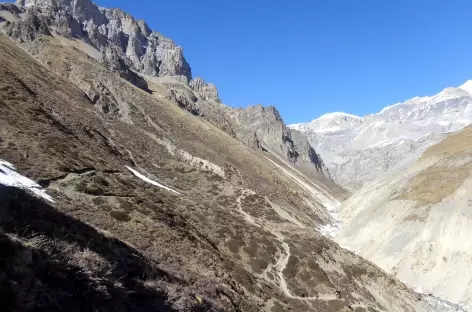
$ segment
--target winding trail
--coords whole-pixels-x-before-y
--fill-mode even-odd
[[[256,194],[253,190],[245,189],[241,191],[241,195],[236,199],[238,211],[249,224],[260,228],[276,236],[282,247],[282,250],[278,249],[278,258],[275,264],[270,264],[259,276],[267,281],[276,285],[284,294],[288,298],[306,301],[320,300],[324,301],[339,300],[338,296],[335,294],[320,294],[315,296],[307,297],[295,296],[289,289],[283,273],[287,266],[291,257],[290,246],[285,241],[285,236],[281,233],[264,226],[256,221],[252,216],[243,209],[242,204],[242,199],[248,196]],[[268,273],[274,273],[271,271],[275,271],[276,281],[271,280],[268,276]]]
[[[256,193],[251,190],[247,189],[243,189],[245,190],[241,190],[241,195],[236,199],[238,210],[243,216],[246,221],[247,222],[252,225],[257,227],[262,228],[262,225],[258,224],[253,217],[242,208],[242,199],[248,196],[256,194]]]
[[[276,265],[278,278],[279,278],[279,286],[283,293],[288,297],[293,299],[304,300],[322,300],[327,301],[340,299],[336,295],[328,294],[322,294],[315,296],[309,297],[305,297],[297,296],[293,295],[289,289],[283,273],[288,264],[291,254],[289,245],[282,238],[278,238],[281,243],[285,254],[280,257]]]

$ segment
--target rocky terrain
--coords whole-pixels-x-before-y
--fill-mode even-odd
[[[415,160],[429,147],[443,139],[447,133],[459,130],[472,122],[472,80],[456,88],[447,88],[438,94],[430,97],[417,97],[402,103],[387,107],[378,113],[362,117],[341,113],[332,113],[324,115],[310,123],[289,126],[306,134],[310,139],[312,145],[322,157],[334,181],[352,191],[358,190],[364,185],[406,163],[410,164]]]
[[[131,17],[120,11],[97,8],[88,0],[58,1],[20,1],[20,5],[0,4],[0,55],[0,232],[0,294],[5,311],[344,311],[447,311],[369,262],[344,249],[320,233],[319,229],[335,222],[330,213],[346,196],[346,192],[331,181],[321,160],[302,134],[287,129],[275,108],[257,106],[247,109],[229,109],[218,101],[216,89],[200,80],[191,78],[179,49],[163,39],[156,39],[156,47],[162,58],[155,72],[144,72],[150,63],[144,63],[147,52],[135,59],[125,51],[121,55],[112,40],[132,38],[131,32],[140,33],[148,40],[158,37],[140,22],[134,27]]]
[[[63,44],[72,46],[84,52],[138,87],[149,92],[148,83],[164,85],[167,90],[165,97],[176,102],[181,107],[196,115],[203,117],[249,146],[262,150],[264,145],[267,150],[286,160],[309,179],[315,179],[319,172],[328,175],[326,168],[321,160],[305,138],[298,136],[299,146],[294,146],[290,129],[286,127],[277,110],[272,107],[265,108],[261,106],[250,107],[246,109],[233,109],[221,103],[216,87],[212,84],[207,84],[200,78],[193,79],[190,67],[183,55],[183,50],[171,40],[156,32],[149,29],[145,21],[135,19],[128,14],[118,9],[99,8],[90,1],[66,0],[21,0],[14,4],[3,4],[0,14],[3,18],[3,31],[16,42],[28,45],[40,35],[59,37]],[[91,98],[99,96],[96,86],[90,87],[79,82],[78,86]],[[114,110],[106,104],[104,109]],[[96,102],[104,100],[96,98]]]
[[[472,125],[461,131],[450,135],[439,143],[427,149],[417,161],[392,175],[376,180],[356,193],[342,205],[340,211],[341,229],[335,238],[341,245],[352,250],[377,264],[385,270],[394,274],[401,280],[425,293],[430,293],[458,304],[470,311],[472,307],[472,273],[471,266],[472,256],[470,239],[472,198]]]

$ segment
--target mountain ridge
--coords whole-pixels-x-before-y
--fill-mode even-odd
[[[183,50],[170,39],[150,29],[145,21],[135,19],[127,13],[119,9],[100,8],[90,0],[19,0],[16,4],[4,5],[4,13],[10,8],[11,12],[2,24],[5,33],[12,39],[25,45],[35,40],[38,34],[63,37],[70,44],[105,64],[107,68],[120,73],[121,76],[143,90],[150,92],[148,85],[153,83],[164,84],[168,91],[167,97],[177,102],[180,107],[211,122],[216,126],[232,135],[252,148],[262,150],[262,145],[269,147],[270,152],[281,156],[310,179],[315,179],[319,174],[331,179],[328,171],[319,155],[303,136],[297,135],[298,146],[294,146],[291,131],[285,124],[276,108],[270,106],[263,109],[259,106],[251,106],[244,109],[233,108],[223,104],[218,95],[218,90],[214,84],[207,83],[201,78],[192,76],[191,69],[183,54]],[[89,97],[98,99],[99,93],[96,87],[82,86],[83,90]],[[109,109],[105,103],[105,109]]]
[[[325,113],[314,119],[310,121],[306,122],[299,122],[288,125],[295,128],[302,125],[307,125],[316,121],[320,119],[324,119],[332,117],[342,116],[355,118],[360,119],[374,115],[380,114],[386,111],[399,105],[412,104],[417,104],[418,102],[422,102],[431,100],[435,96],[416,96],[402,102],[398,102],[394,104],[388,105],[383,108],[377,112],[364,115],[357,115],[340,111],[332,112]],[[465,82],[457,87],[446,87],[436,94],[436,96],[442,95],[448,93],[448,91],[460,89],[467,92],[469,95],[472,94],[472,79]]]
[[[459,130],[472,122],[472,82],[470,80],[460,86],[446,88],[434,96],[418,97],[386,107],[379,112],[361,117],[343,113],[326,114],[308,123],[289,125],[290,128],[303,132],[308,136],[312,145],[320,154],[336,182],[354,191],[376,178],[378,173],[383,174],[396,167],[403,160],[403,155],[413,155],[409,161],[413,161],[418,156],[428,147],[438,142],[448,133]]]

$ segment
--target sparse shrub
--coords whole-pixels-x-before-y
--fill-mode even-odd
[[[89,185],[86,190],[86,193],[92,195],[99,196],[104,194],[104,192],[102,188],[97,184],[92,184],[94,185]]]
[[[151,211],[148,210],[148,209],[141,207],[137,207],[135,210],[142,214],[147,216],[151,215]]]
[[[100,255],[98,253],[94,252],[87,248],[83,250],[77,250],[69,255],[70,263],[87,270],[102,272],[104,272],[108,270],[110,266],[108,262]]]
[[[43,235],[38,235],[24,240],[24,245],[28,247],[36,249],[49,250],[53,243],[49,238]]]
[[[81,181],[80,183],[76,185],[75,189],[78,193],[79,192],[91,195],[98,196],[103,195],[104,192],[100,185],[96,184],[97,183],[91,184],[91,185],[84,181]]]
[[[104,199],[100,197],[96,197],[92,199],[92,203],[93,201],[94,205],[99,206],[103,205],[106,202],[105,199]]]
[[[130,221],[131,219],[131,218],[128,214],[128,213],[121,211],[117,211],[115,210],[110,212],[110,216],[111,216],[117,220],[119,221],[126,222]]]
[[[123,210],[127,213],[128,213],[135,210],[134,204],[129,202],[129,200],[121,198],[118,199],[119,203],[119,208]]]
[[[97,177],[93,180],[95,180],[95,183],[99,185],[108,187],[110,185],[108,181],[105,178],[101,177]]]

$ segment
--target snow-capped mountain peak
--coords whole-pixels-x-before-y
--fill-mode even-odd
[[[472,80],[468,80],[468,81],[464,83],[464,84],[459,87],[459,88],[468,92],[470,93],[468,94],[472,94]]]
[[[310,122],[289,126],[308,135],[314,148],[319,152],[327,165],[333,178],[340,184],[352,189],[357,189],[365,183],[377,177],[379,172],[383,172],[397,165],[400,160],[407,156],[417,154],[438,141],[448,133],[458,130],[472,123],[472,79],[457,87],[448,87],[435,95],[429,96],[415,97],[404,102],[385,107],[380,112],[362,117],[339,112],[326,114]]]
[[[342,112],[334,112],[332,113],[328,113],[321,116],[317,119],[329,119],[344,118],[348,118],[361,119],[361,117],[354,115]]]

